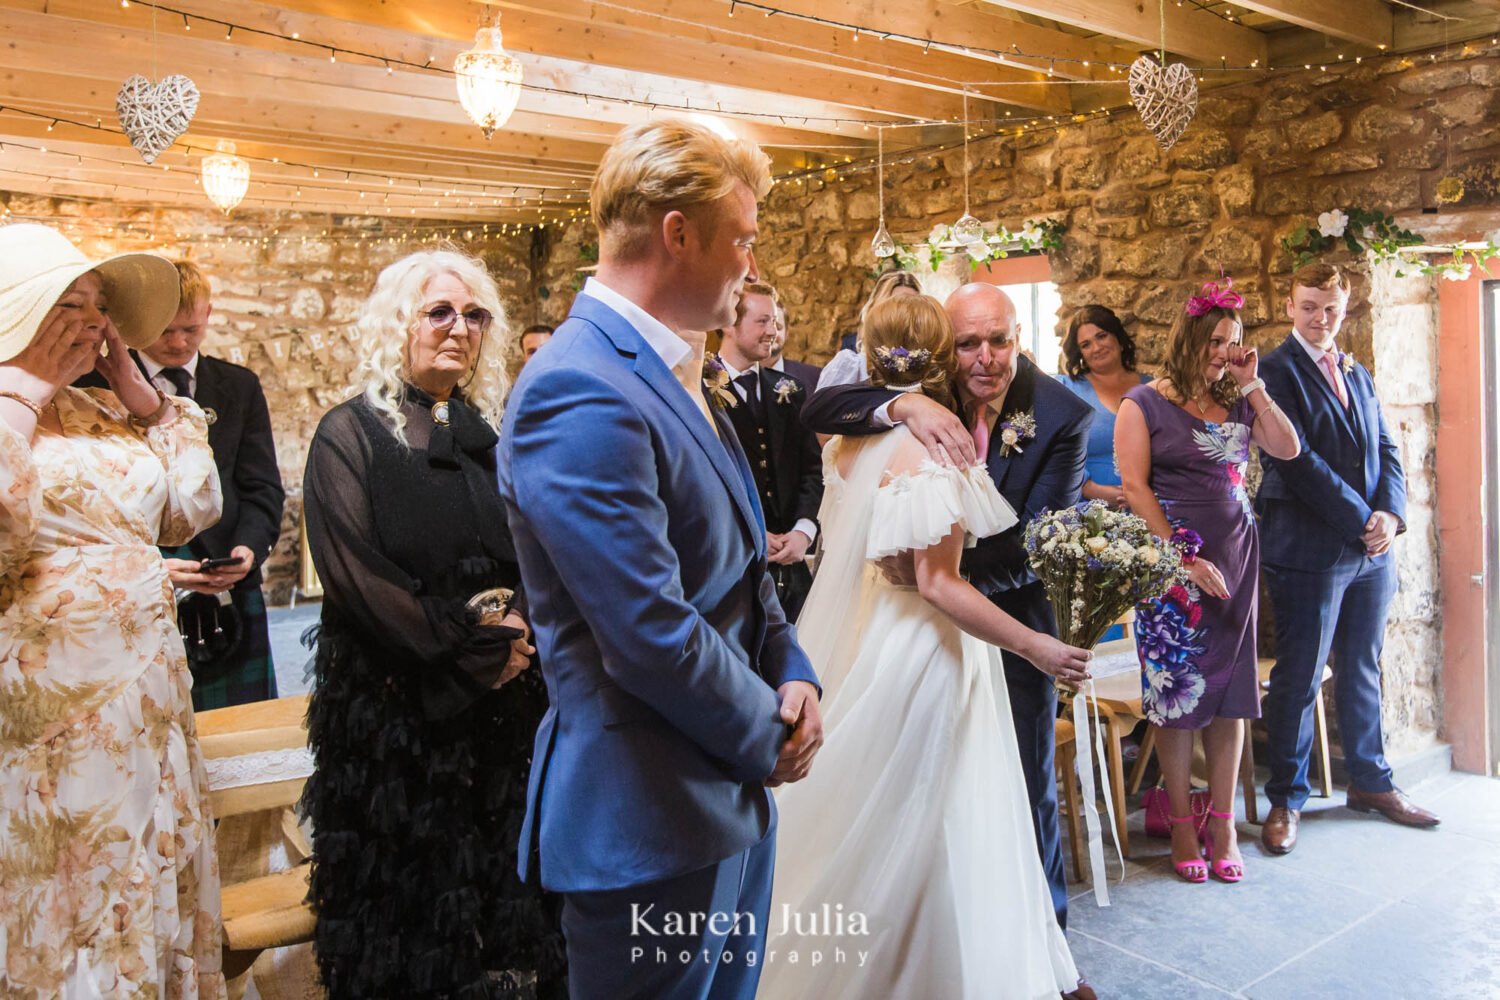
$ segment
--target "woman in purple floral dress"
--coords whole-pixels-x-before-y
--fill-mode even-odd
[[[1210,871],[1223,882],[1238,882],[1244,873],[1232,820],[1245,719],[1259,717],[1256,654],[1258,536],[1244,479],[1251,441],[1276,458],[1294,458],[1299,448],[1295,432],[1257,378],[1257,351],[1241,346],[1240,295],[1211,283],[1191,300],[1171,331],[1163,377],[1127,391],[1117,417],[1115,444],[1126,500],[1158,536],[1172,538],[1189,562],[1189,581],[1137,610],[1137,647],[1142,666],[1143,704],[1148,720],[1157,727],[1157,751],[1171,806],[1173,859],[1178,874],[1189,882],[1205,882]],[[1206,865],[1194,827],[1189,798],[1193,731],[1202,730],[1212,802],[1208,824],[1209,860]]]

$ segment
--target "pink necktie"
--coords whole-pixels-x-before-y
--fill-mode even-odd
[[[1347,407],[1347,401],[1343,384],[1337,371],[1336,352],[1329,352],[1322,354],[1320,361],[1326,378],[1332,388],[1341,405]]]
[[[989,449],[990,439],[990,429],[988,423],[988,406],[983,403],[976,403],[974,417],[971,432],[975,443],[977,457],[980,462],[986,461]]]

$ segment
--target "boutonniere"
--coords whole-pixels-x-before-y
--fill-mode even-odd
[[[1021,443],[1033,439],[1036,434],[1036,422],[1033,412],[1029,410],[1024,412],[1013,412],[1002,419],[999,426],[1002,445],[1001,456],[1008,457],[1013,450],[1017,454],[1024,452]]]
[[[1348,375],[1352,373],[1355,367],[1355,360],[1352,354],[1340,352],[1339,357],[1339,365],[1344,374]]]
[[[787,404],[792,396],[799,391],[800,387],[798,383],[789,378],[783,377],[777,381],[774,387],[777,402],[781,404]]]
[[[709,352],[704,355],[703,374],[703,383],[707,399],[715,408],[728,409],[737,406],[739,401],[737,396],[731,387],[731,379],[727,370],[715,353]]]

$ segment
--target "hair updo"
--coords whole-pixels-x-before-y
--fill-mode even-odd
[[[923,393],[947,405],[952,406],[952,380],[957,368],[952,325],[941,304],[934,298],[924,295],[901,295],[884,299],[870,307],[861,323],[860,338],[873,386],[920,384]]]

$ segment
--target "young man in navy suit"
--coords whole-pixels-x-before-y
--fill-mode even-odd
[[[703,386],[705,331],[731,325],[743,284],[756,279],[757,200],[771,186],[767,160],[758,150],[686,121],[660,120],[624,130],[605,154],[591,187],[591,210],[600,234],[600,263],[550,343],[526,365],[510,396],[498,450],[499,483],[516,545],[550,704],[537,733],[519,854],[521,878],[538,871],[543,887],[562,894],[571,994],[576,998],[650,997],[654,1000],[752,1000],[759,980],[775,856],[775,809],[766,786],[805,777],[822,739],[816,676],[778,602],[768,567],[765,529],[753,478],[729,422],[706,402]]]
[[[1056,635],[1056,621],[1042,585],[1028,565],[1023,544],[1025,525],[1042,512],[1078,503],[1085,474],[1086,441],[1094,410],[1020,354],[1015,305],[1003,291],[990,284],[972,283],[956,290],[944,304],[954,327],[957,358],[956,395],[962,407],[962,419],[925,395],[874,388],[865,383],[830,387],[815,393],[802,412],[807,425],[819,434],[870,434],[904,423],[940,463],[970,465],[979,453],[998,489],[1020,518],[1013,529],[980,541],[964,555],[962,567],[970,582],[996,605],[1033,629]],[[1067,901],[1054,770],[1057,700],[1053,677],[1028,661],[1006,650],[1003,655],[1008,692],[1041,856],[1059,923],[1066,927]],[[1022,414],[1034,418],[1034,430],[1018,433],[1013,444],[1006,443],[1006,425]],[[1069,997],[1092,998],[1095,992],[1083,981]]]
[[[1405,528],[1406,487],[1398,449],[1388,432],[1369,371],[1336,348],[1336,337],[1348,309],[1350,278],[1331,264],[1313,264],[1294,273],[1286,308],[1295,330],[1260,366],[1268,393],[1296,427],[1302,448],[1298,457],[1285,462],[1262,455],[1266,472],[1255,503],[1260,518],[1261,558],[1274,611],[1277,659],[1262,706],[1269,739],[1270,778],[1264,788],[1272,806],[1262,830],[1262,844],[1272,854],[1290,853],[1297,840],[1301,809],[1309,795],[1308,768],[1313,735],[1312,714],[1324,667],[1331,653],[1341,740],[1349,772],[1348,806],[1359,811],[1379,813],[1404,826],[1434,827],[1439,818],[1412,803],[1396,785],[1382,746],[1380,658],[1389,605],[1398,585],[1392,542]]]
[[[817,518],[823,495],[822,459],[815,437],[802,421],[801,410],[813,386],[795,376],[769,368],[769,356],[780,340],[775,321],[779,306],[772,286],[754,282],[746,285],[736,310],[736,323],[724,329],[719,356],[731,381],[730,388],[738,402],[726,412],[749,462],[759,495],[767,529],[770,570],[788,621],[796,621],[813,581],[805,559],[818,534]]]

